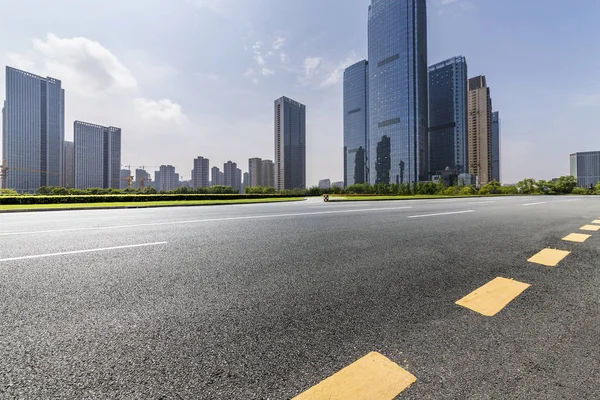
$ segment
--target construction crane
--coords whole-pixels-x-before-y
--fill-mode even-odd
[[[148,173],[148,178],[141,178],[140,183],[140,190],[143,191],[145,186],[145,182],[148,181],[150,184],[152,181],[152,179],[149,172],[145,171]],[[144,170],[146,170],[146,168],[160,168],[160,166],[149,166],[143,165],[138,168]]]
[[[122,165],[122,167],[126,167],[129,172],[129,175],[125,178],[121,178],[121,180],[126,180],[128,183],[128,188],[131,189],[132,189],[132,182],[134,178],[134,177],[131,173],[131,165]]]
[[[33,173],[42,173],[48,175],[61,175],[57,172],[46,171],[40,170],[33,170],[21,168],[13,167],[9,167],[4,159],[0,167],[0,179],[1,181],[0,188],[7,189],[7,178],[9,170],[18,171],[28,172]]]

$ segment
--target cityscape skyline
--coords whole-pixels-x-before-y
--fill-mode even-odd
[[[66,120],[65,139],[72,139],[71,122],[76,119],[120,126],[124,131],[123,162],[132,165],[172,163],[189,180],[192,158],[199,153],[219,164],[229,159],[243,163],[250,156],[271,158],[271,118],[269,102],[281,94],[299,99],[312,110],[307,121],[307,185],[312,186],[326,176],[333,180],[342,178],[343,156],[330,149],[342,142],[340,66],[366,58],[366,10],[370,1],[350,5],[341,10],[334,4],[324,5],[323,14],[315,17],[314,29],[326,36],[309,46],[300,41],[295,25],[268,25],[249,34],[251,28],[242,27],[234,34],[225,36],[217,60],[241,50],[253,64],[254,77],[247,63],[238,63],[239,79],[233,77],[238,71],[232,66],[219,71],[213,61],[195,69],[198,75],[189,75],[177,56],[163,46],[158,50],[145,45],[140,35],[150,29],[144,25],[121,46],[105,32],[84,26],[87,14],[81,11],[99,4],[92,1],[67,12],[44,7],[31,11],[34,18],[48,15],[48,23],[34,29],[5,18],[0,28],[11,41],[0,39],[0,54],[5,64],[24,68],[40,75],[60,78],[67,91],[67,109],[73,108]],[[561,61],[548,63],[548,68],[537,72],[537,82],[525,78],[533,65],[533,58],[524,50],[533,48],[537,62],[549,59],[531,44],[545,36],[549,42],[559,45],[569,42],[569,34],[560,36],[552,32],[552,20],[571,26],[576,21],[586,21],[598,6],[592,2],[578,10],[559,5],[544,11],[543,17],[515,15],[509,11],[518,6],[530,11],[533,6],[510,1],[501,6],[460,1],[447,4],[429,1],[429,59],[430,64],[461,53],[468,58],[470,76],[485,74],[491,83],[495,108],[502,111],[503,182],[511,183],[525,176],[545,178],[569,172],[565,154],[600,148],[595,138],[585,134],[585,118],[574,118],[595,103],[595,86],[588,81],[597,56],[588,57],[559,82],[548,78],[565,68]],[[243,5],[236,10],[221,5],[210,8],[176,4],[165,25],[176,16],[185,20],[187,13],[203,21],[213,18],[224,25],[238,21],[243,13],[256,29],[259,9],[263,12],[269,1],[257,6],[256,14]],[[96,62],[106,55],[109,63],[104,86],[99,85],[102,81],[64,62],[64,54],[75,54],[75,60]],[[224,98],[244,99],[250,106],[227,124],[213,123],[224,114]],[[197,104],[191,102],[178,81],[183,75],[192,78],[185,87],[196,86],[199,90],[213,92],[212,88],[223,88],[207,103],[200,98]],[[526,112],[525,100],[533,95],[568,88],[574,90],[565,96],[545,96],[533,112]],[[324,23],[336,9],[344,23],[339,33],[327,32]],[[497,40],[500,27],[510,19],[516,25],[506,42]],[[585,35],[570,49],[577,58],[590,46],[589,35]],[[475,50],[480,42],[495,39],[494,51],[484,57]],[[494,15],[480,36],[468,33],[480,25],[482,15]],[[539,160],[535,157],[536,143],[543,140],[550,155]],[[310,1],[285,7],[303,15],[312,8]],[[195,23],[189,30],[220,31],[223,27]],[[4,15],[22,15],[22,5],[11,4]],[[126,5],[115,14],[116,20],[131,14],[133,5]],[[131,107],[123,107],[122,91],[131,91]],[[527,32],[524,25],[540,26],[542,19],[547,22],[538,33]],[[233,94],[221,77],[229,77],[240,92]],[[76,26],[69,22],[68,13],[79,13],[82,19]],[[569,138],[569,149],[563,149],[550,143]],[[236,144],[229,150],[218,148],[223,140]],[[280,63],[281,52],[290,59],[288,67]],[[207,110],[204,116],[193,115],[192,109]],[[520,55],[520,62],[513,65],[508,59]],[[264,60],[266,70],[258,69],[260,57]],[[109,105],[111,96],[122,112]],[[198,48],[209,49],[207,41],[202,40]],[[127,53],[130,47],[140,49],[140,53]],[[180,143],[190,143],[190,149],[183,149]],[[80,49],[92,44],[88,53]],[[561,160],[553,163],[545,161],[550,158]],[[515,43],[513,35],[523,43]]]

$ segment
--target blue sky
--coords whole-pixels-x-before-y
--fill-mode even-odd
[[[0,20],[0,62],[62,80],[67,93],[67,138],[72,138],[72,124],[75,119],[123,128],[123,163],[131,166],[173,164],[184,177],[189,178],[193,158],[202,154],[218,167],[231,158],[246,171],[249,157],[273,158],[273,101],[284,94],[307,105],[307,137],[308,185],[314,185],[320,178],[342,179],[342,73],[345,66],[366,57],[366,32],[368,0],[85,0],[17,0],[5,2]],[[470,77],[484,73],[491,88],[494,109],[500,111],[502,122],[502,181],[509,183],[528,177],[547,179],[568,173],[570,152],[600,149],[600,134],[595,113],[600,111],[600,4],[599,0],[554,1],[522,0],[429,0],[428,5],[428,27],[429,65],[458,54],[466,56]],[[4,94],[4,76],[0,88]]]

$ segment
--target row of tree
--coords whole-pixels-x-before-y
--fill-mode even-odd
[[[367,184],[355,184],[345,188],[334,187],[330,189],[323,189],[316,187],[278,191],[272,187],[245,187],[245,194],[273,194],[301,196],[316,196],[326,194],[360,194],[383,195],[451,195],[522,194],[600,194],[600,182],[593,188],[586,189],[578,188],[576,179],[572,176],[562,176],[555,182],[528,178],[521,181],[514,186],[502,186],[498,181],[493,181],[477,189],[473,186],[448,186],[441,182],[424,182],[388,185],[381,183],[373,185]],[[227,186],[216,186],[194,189],[186,187],[181,187],[169,192],[159,192],[150,186],[142,190],[130,188],[124,189],[110,189],[92,188],[83,190],[79,189],[68,189],[61,187],[54,187],[44,186],[39,188],[38,193],[42,195],[107,195],[130,194],[224,194],[238,194],[237,190]],[[0,195],[18,195],[15,191],[7,189],[0,189]]]

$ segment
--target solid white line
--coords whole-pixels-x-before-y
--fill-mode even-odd
[[[314,212],[275,214],[250,216],[230,217],[208,219],[150,223],[126,225],[74,228],[38,231],[12,232],[0,233],[0,237],[5,236],[39,234],[67,232],[71,232],[95,230],[116,229],[157,226],[190,224],[208,222],[215,222],[241,220],[258,219],[279,218],[297,216],[305,216],[344,213],[361,212],[384,211],[406,209],[413,208],[410,206],[405,207],[396,207],[382,208],[366,209],[344,210],[338,210]]]
[[[100,248],[83,250],[64,252],[35,255],[16,257],[10,258],[0,259],[0,262],[14,261],[19,260],[32,259],[49,257],[65,255],[77,254],[95,252],[107,251],[112,250],[125,249],[150,246],[167,244],[167,242],[157,242],[153,243],[150,243],[131,245]]]
[[[463,211],[450,212],[440,213],[430,214],[420,215],[416,215],[410,216],[407,218],[419,218],[437,216],[450,215],[457,214],[461,214],[474,212],[474,210],[465,210]]]
[[[537,203],[533,203],[523,204],[523,206],[531,206],[536,205],[547,204],[547,202],[535,202]]]
[[[481,201],[477,202],[469,202],[466,204],[481,204],[496,203],[496,201]]]

